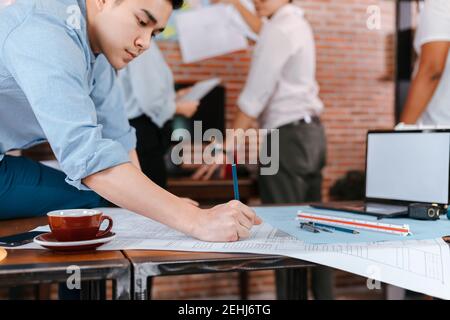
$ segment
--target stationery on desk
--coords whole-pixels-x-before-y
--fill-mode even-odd
[[[320,231],[329,232],[329,233],[333,233],[333,231],[337,231],[346,233],[355,234],[359,234],[359,232],[355,230],[342,227],[335,226],[331,225],[318,223],[312,222],[308,222],[308,224],[312,225],[317,229]]]
[[[238,201],[240,201],[239,188],[238,184],[238,180],[236,164],[234,162],[232,165],[233,187],[234,187],[234,199]]]
[[[296,220],[306,223],[318,224],[322,227],[334,228],[336,230],[357,234],[359,233],[355,230],[343,228],[349,226],[354,228],[377,232],[380,232],[398,235],[407,236],[411,234],[409,224],[399,225],[383,223],[358,219],[345,218],[328,215],[298,211]]]

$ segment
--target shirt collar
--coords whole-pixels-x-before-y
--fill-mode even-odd
[[[93,65],[94,64],[96,60],[96,56],[93,51],[90,45],[89,37],[87,27],[88,27],[87,10],[86,5],[86,1],[91,1],[89,0],[77,0],[78,3],[82,14],[84,16],[86,23],[86,30],[85,30],[88,47],[89,52],[91,60],[91,65]]]

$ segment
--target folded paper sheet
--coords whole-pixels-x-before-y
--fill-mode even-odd
[[[179,41],[184,63],[191,63],[245,49],[249,46],[246,38],[242,31],[237,27],[233,21],[233,16],[228,13],[227,5],[221,4],[211,6],[178,14],[175,19],[179,36]]]

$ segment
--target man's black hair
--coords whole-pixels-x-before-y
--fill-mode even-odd
[[[184,0],[166,0],[170,2],[174,10],[181,8],[183,6]],[[125,0],[116,0],[116,5],[118,5],[124,1]]]
[[[184,3],[184,0],[169,0],[172,4],[174,10],[178,9],[182,7]]]

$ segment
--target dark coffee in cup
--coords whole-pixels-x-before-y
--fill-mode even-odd
[[[52,211],[47,214],[50,227],[53,235],[59,241],[81,241],[90,240],[101,237],[109,233],[113,226],[113,221],[111,217],[104,215],[101,211],[92,209],[72,209],[70,210],[64,210]],[[109,223],[108,226],[104,231],[100,230],[101,225],[106,219]]]

